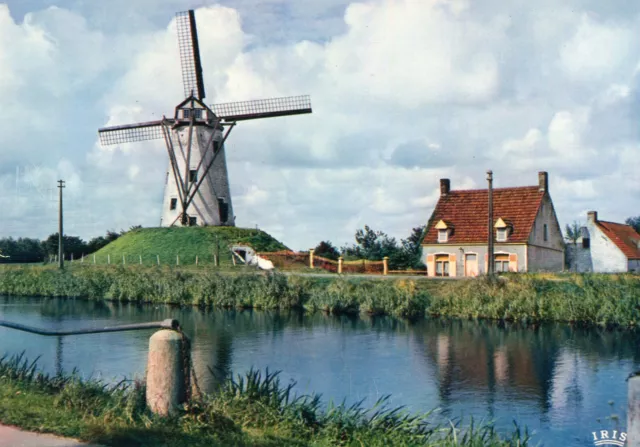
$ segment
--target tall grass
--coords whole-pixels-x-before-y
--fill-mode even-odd
[[[576,274],[550,277],[520,274],[497,279],[482,278],[467,280],[438,282],[428,279],[413,280],[385,279],[316,278],[275,274],[226,274],[207,269],[198,270],[172,267],[114,266],[104,267],[78,266],[62,271],[53,268],[25,267],[0,267],[0,294],[16,296],[79,297],[90,299],[192,305],[203,307],[273,309],[303,308],[312,311],[319,310],[335,314],[351,314],[390,315],[401,318],[414,319],[430,316],[461,318],[479,318],[529,322],[558,321],[606,326],[637,327],[640,321],[640,277],[632,275]]]
[[[382,398],[371,408],[364,408],[361,402],[348,406],[344,403],[321,409],[320,395],[295,396],[292,391],[295,384],[281,386],[277,373],[251,370],[235,378],[227,378],[217,392],[186,403],[177,416],[163,419],[155,416],[146,408],[144,383],[134,382],[132,386],[125,382],[110,387],[96,381],[83,381],[75,377],[49,376],[36,371],[35,365],[18,356],[0,359],[0,421],[19,425],[25,428],[60,433],[107,445],[292,445],[365,445],[369,446],[406,445],[445,446],[526,446],[530,437],[526,430],[522,433],[518,427],[511,433],[500,435],[491,424],[460,426],[460,422],[437,421],[432,412],[424,414],[410,414],[401,408],[389,408],[386,404],[388,397]]]

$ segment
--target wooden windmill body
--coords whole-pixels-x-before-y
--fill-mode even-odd
[[[180,225],[185,226],[201,225],[224,226],[236,226],[225,154],[225,141],[238,121],[308,113],[312,111],[309,96],[300,96],[229,103],[206,106],[203,101],[205,96],[194,11],[190,10],[177,14],[177,27],[184,88],[186,99],[177,106],[173,117],[155,121],[99,129],[100,140],[102,145],[119,144],[146,140],[163,139],[169,156],[169,167],[167,171],[160,226]]]

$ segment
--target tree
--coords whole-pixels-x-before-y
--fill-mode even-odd
[[[88,247],[84,240],[76,236],[70,236],[64,235],[63,237],[64,255],[65,259],[70,259],[73,254],[73,259],[78,259],[83,255],[88,254]],[[53,256],[58,254],[58,232],[50,235],[47,239],[42,242],[43,252],[48,256]]]
[[[426,229],[426,225],[414,227],[409,237],[401,241],[401,252],[403,256],[403,265],[409,268],[418,269],[423,269],[425,266],[422,260],[422,242]]]
[[[567,224],[565,230],[567,239],[571,240],[574,246],[573,255],[573,260],[574,268],[577,272],[577,242],[581,235],[581,225],[575,220],[571,225]]]
[[[42,262],[44,255],[40,241],[36,239],[22,238],[17,239],[9,238],[0,239],[0,251],[3,256],[0,256],[0,262],[15,262],[19,263]]]
[[[635,216],[637,217],[631,217],[627,219],[626,219],[625,223],[628,225],[632,226],[635,230],[636,232],[640,233],[640,216]]]
[[[356,244],[351,246],[345,246],[342,250],[344,254],[350,257],[358,259],[377,260],[381,260],[386,256],[391,256],[398,248],[395,238],[390,237],[383,232],[373,230],[367,224],[363,229],[358,229],[355,234]]]
[[[322,241],[314,248],[314,253],[315,255],[329,259],[336,260],[339,258],[340,254],[339,250],[329,241]]]

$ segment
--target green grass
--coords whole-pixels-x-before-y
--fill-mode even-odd
[[[125,264],[139,264],[141,256],[143,265],[156,265],[159,257],[161,265],[176,265],[178,256],[180,265],[194,265],[198,256],[198,264],[213,265],[216,249],[216,244],[219,244],[219,254],[221,265],[232,265],[231,255],[227,247],[231,244],[247,244],[260,252],[266,252],[286,250],[286,246],[261,230],[232,227],[164,227],[162,228],[142,228],[128,232],[95,253],[96,264],[123,264],[123,256]],[[93,263],[94,255],[85,256],[84,263]]]
[[[149,413],[145,403],[145,383],[124,381],[114,387],[95,381],[82,381],[76,376],[49,376],[36,371],[36,365],[18,357],[0,359],[0,421],[29,430],[59,434],[109,446],[166,446],[181,445],[196,446],[370,446],[526,446],[529,441],[528,433],[517,428],[507,435],[498,434],[490,424],[461,426],[435,417],[432,413],[411,415],[400,408],[387,408],[385,397],[369,410],[357,404],[351,406],[331,404],[323,411],[319,396],[294,396],[293,385],[282,387],[276,373],[250,371],[235,379],[227,378],[215,394],[206,395],[185,404],[178,414],[168,418],[161,418]]]

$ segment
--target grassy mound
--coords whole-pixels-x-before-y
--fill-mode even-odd
[[[262,230],[231,227],[165,227],[161,228],[144,228],[131,231],[101,249],[95,253],[95,263],[100,264],[123,264],[123,257],[126,264],[139,264],[141,257],[143,265],[153,265],[157,264],[159,256],[161,264],[176,264],[179,256],[180,265],[190,265],[195,264],[197,255],[199,264],[213,264],[215,254],[220,260],[221,265],[232,263],[228,246],[232,244],[245,244],[249,245],[259,252],[266,252],[286,250],[286,246]],[[85,258],[84,262],[94,263],[94,255],[90,255]]]

